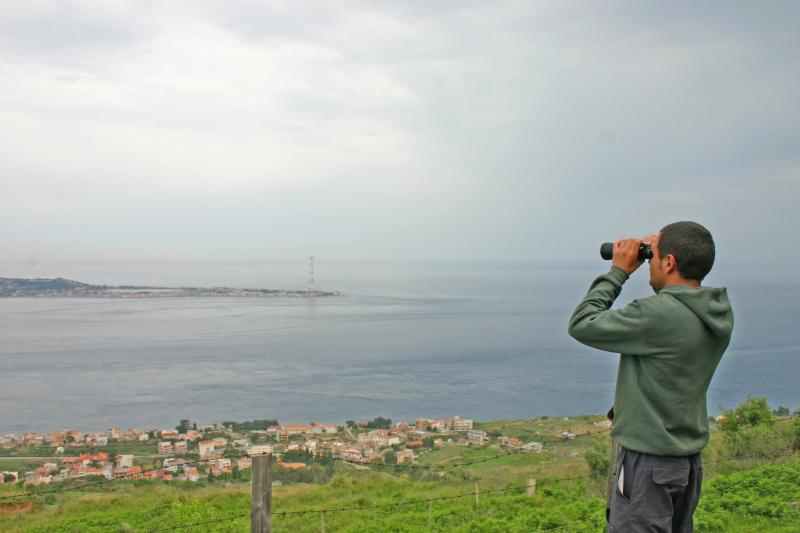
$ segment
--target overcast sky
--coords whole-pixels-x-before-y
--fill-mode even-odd
[[[321,255],[330,259],[512,260],[593,259],[602,240],[647,234],[674,220],[696,219],[715,233],[721,257],[764,256],[769,261],[798,261],[797,207],[800,191],[800,2],[642,2],[256,1],[2,1],[0,10],[0,251],[6,260],[58,257],[207,258],[255,259]]]

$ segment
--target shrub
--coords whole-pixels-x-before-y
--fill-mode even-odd
[[[785,434],[778,428],[766,425],[757,425],[759,426],[743,427],[734,432],[726,434],[724,438],[724,449],[727,456],[731,458],[742,459],[746,458],[761,459],[775,459],[785,454],[790,443]]]
[[[775,424],[773,413],[764,397],[757,397],[748,396],[746,400],[733,411],[727,411],[723,412],[724,418],[721,424],[721,429],[728,434],[735,432],[744,427],[751,427],[763,425],[771,426]]]
[[[591,479],[598,481],[605,479],[608,476],[610,467],[610,449],[607,441],[597,440],[589,450],[585,453],[585,458],[589,467]]]
[[[796,419],[793,423],[790,430],[790,439],[793,449],[797,450],[800,449],[800,419]]]

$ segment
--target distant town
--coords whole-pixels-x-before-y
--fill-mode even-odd
[[[396,465],[414,465],[421,455],[448,445],[481,447],[492,443],[511,451],[537,453],[543,451],[543,443],[536,441],[523,442],[520,438],[489,434],[474,427],[473,420],[456,416],[449,419],[419,418],[414,423],[396,422],[381,417],[371,420],[349,421],[344,425],[317,423],[297,425],[280,425],[274,420],[258,420],[246,422],[228,422],[200,426],[183,419],[175,429],[125,430],[113,427],[102,433],[84,433],[75,429],[47,433],[29,432],[18,435],[9,434],[0,437],[0,457],[5,460],[37,460],[42,463],[34,468],[4,470],[0,461],[0,483],[23,483],[32,487],[82,478],[110,479],[119,478],[197,482],[250,469],[253,455],[271,453],[276,459],[277,467],[285,471],[301,471],[309,467],[309,463],[335,459],[359,465],[391,464]],[[570,440],[576,436],[572,433],[562,432],[548,437]],[[606,420],[594,425],[608,427],[611,423]]]
[[[87,284],[62,278],[45,279],[0,278],[0,297],[10,298],[15,297],[85,298],[149,298],[202,297],[278,297],[309,298],[347,296],[338,291],[271,289],[216,287],[159,287],[126,285],[116,286]]]

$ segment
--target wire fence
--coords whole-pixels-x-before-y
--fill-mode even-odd
[[[369,505],[359,505],[325,508],[279,511],[273,511],[272,515],[273,519],[299,515],[340,513],[347,512],[372,511],[391,508],[424,504],[430,504],[440,501],[448,501],[476,497],[474,490],[457,494],[437,497]],[[251,516],[248,512],[217,519],[186,523],[159,529],[150,530],[151,533],[182,530],[209,524],[235,520]],[[526,491],[530,489],[530,484],[495,489],[484,489],[479,492],[481,496],[495,494]],[[546,479],[537,482],[536,487],[540,487],[569,481],[584,480],[591,478],[590,474],[553,479]],[[596,520],[595,516],[587,519],[551,527],[537,529],[533,531],[557,531],[584,525]],[[763,456],[756,454],[735,459],[717,460],[703,463],[707,466],[723,463],[737,462],[743,459],[754,458],[763,458]],[[794,452],[780,457],[785,458],[793,456]],[[774,460],[766,464],[776,464]]]

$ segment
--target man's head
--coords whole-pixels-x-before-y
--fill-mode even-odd
[[[713,265],[715,256],[715,248],[713,239],[709,231],[701,225],[694,222],[684,221],[672,223],[666,226],[661,230],[655,242],[651,243],[653,252],[653,256],[650,262],[650,285],[657,291],[667,285],[676,284],[686,284],[698,286],[711,269]]]

